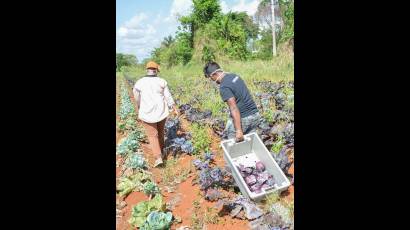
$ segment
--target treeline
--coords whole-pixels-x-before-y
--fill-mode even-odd
[[[253,18],[248,15],[244,12],[234,12],[222,13],[218,0],[193,0],[193,9],[190,15],[179,17],[180,26],[174,36],[165,37],[161,43],[161,45],[153,50],[149,59],[154,60],[165,67],[171,67],[180,64],[184,65],[190,62],[205,62],[209,60],[217,60],[228,59],[239,60],[262,59],[272,59],[272,23],[271,0],[262,0]],[[294,0],[274,0],[275,4],[275,22],[276,41],[278,46],[285,44],[290,45],[293,49],[294,25]]]

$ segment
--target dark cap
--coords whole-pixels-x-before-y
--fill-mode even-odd
[[[222,70],[221,71],[223,70],[219,68],[221,67],[215,62],[208,62],[205,66],[203,70],[204,72],[204,74],[206,78],[210,77],[211,74],[218,70]]]

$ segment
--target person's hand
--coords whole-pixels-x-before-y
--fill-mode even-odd
[[[173,109],[174,115],[178,117],[180,114],[177,108],[175,108]]]
[[[235,140],[236,142],[240,142],[244,140],[244,138],[242,130],[238,130],[236,131]]]

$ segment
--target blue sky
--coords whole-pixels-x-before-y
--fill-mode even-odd
[[[192,4],[192,0],[116,0],[116,48],[117,52],[137,55],[137,60],[141,61],[149,56],[154,47],[158,47],[163,38],[169,35],[174,35],[178,25],[177,15],[185,15],[189,14]],[[260,0],[219,0],[223,12],[231,11],[246,11],[248,14],[253,15]]]

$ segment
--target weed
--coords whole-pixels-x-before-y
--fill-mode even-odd
[[[285,143],[285,141],[283,137],[282,136],[278,136],[278,137],[277,141],[275,141],[271,148],[271,151],[275,153],[276,154],[278,154],[283,147]]]
[[[180,183],[186,180],[191,171],[191,166],[188,168],[179,167],[178,164],[177,159],[173,158],[175,159],[168,159],[166,162],[165,166],[161,171],[162,178],[162,182],[166,185],[171,186],[177,183]]]
[[[209,206],[206,210],[206,212],[204,214],[204,223],[209,224],[217,224],[219,221],[219,217],[218,213],[214,208],[210,207]]]
[[[271,193],[267,195],[266,196],[262,203],[263,205],[264,212],[265,211],[270,211],[270,209],[272,205],[273,204],[279,201],[280,199],[279,193],[278,192],[275,192]]]
[[[198,154],[204,151],[206,152],[210,150],[211,140],[209,135],[208,134],[207,129],[208,127],[204,125],[196,124],[198,123],[193,123],[191,127],[191,131],[194,145],[194,154]]]
[[[191,220],[192,226],[191,226],[193,230],[202,230],[204,225],[204,221],[202,213],[200,213],[200,204],[198,200],[197,199],[193,201],[193,209],[194,207],[193,213],[191,217]]]

